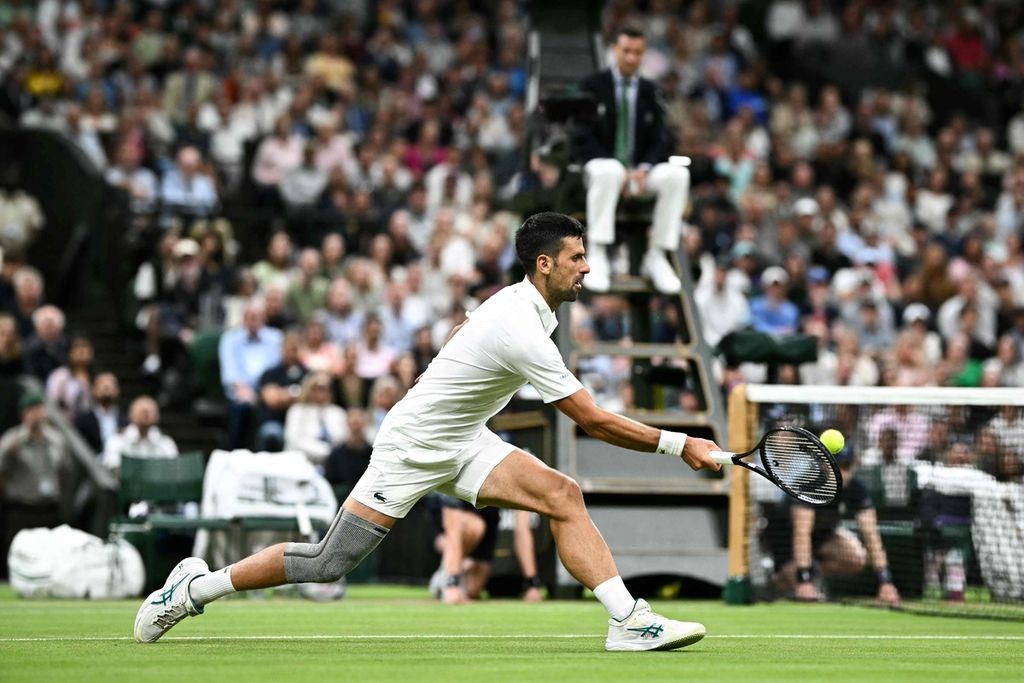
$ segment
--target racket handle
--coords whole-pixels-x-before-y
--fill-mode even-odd
[[[720,451],[711,451],[709,455],[716,463],[723,465],[733,465],[734,463],[732,459],[735,453]]]

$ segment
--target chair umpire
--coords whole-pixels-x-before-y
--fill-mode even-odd
[[[620,195],[637,195],[651,193],[656,195],[650,242],[642,263],[642,274],[649,277],[657,290],[666,294],[677,294],[681,288],[680,280],[666,253],[679,247],[682,215],[688,196],[691,175],[685,167],[671,165],[666,162],[674,150],[675,139],[667,125],[664,105],[657,85],[638,74],[646,45],[645,37],[639,29],[627,26],[618,30],[613,48],[613,62],[609,68],[586,77],[580,84],[580,90],[594,96],[598,109],[590,123],[581,127],[576,136],[576,156],[583,162],[584,182],[587,189],[587,257],[592,270],[583,284],[593,291],[607,291],[610,285],[610,267],[606,247],[614,242],[616,211]]]

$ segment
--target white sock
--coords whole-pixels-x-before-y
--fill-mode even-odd
[[[630,615],[635,605],[635,600],[625,586],[620,576],[616,576],[603,582],[593,589],[594,594],[606,609],[612,618],[621,621]]]
[[[230,577],[231,564],[217,571],[193,579],[188,588],[190,596],[196,604],[197,608],[201,609],[206,604],[231,593],[236,592]]]

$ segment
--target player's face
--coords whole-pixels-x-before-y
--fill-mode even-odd
[[[633,76],[638,70],[642,61],[646,45],[644,37],[632,37],[625,35],[620,35],[616,43],[613,50],[619,72],[624,76]]]
[[[591,271],[585,257],[585,249],[582,238],[563,237],[562,247],[556,256],[551,273],[548,280],[548,291],[557,296],[558,300],[564,302],[571,302],[577,299],[582,289],[582,282],[585,275]]]

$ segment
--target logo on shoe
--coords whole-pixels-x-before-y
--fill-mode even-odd
[[[159,605],[166,604],[172,597],[177,587],[188,578],[188,576],[184,576],[175,583],[161,593],[159,600],[155,600],[150,604]]]
[[[641,639],[647,637],[656,638],[660,637],[664,629],[663,625],[657,624],[653,624],[642,628],[629,628],[628,631],[639,633]]]
[[[388,503],[387,499],[383,496],[381,492],[374,492],[373,496],[375,500],[376,500],[382,503]]]

